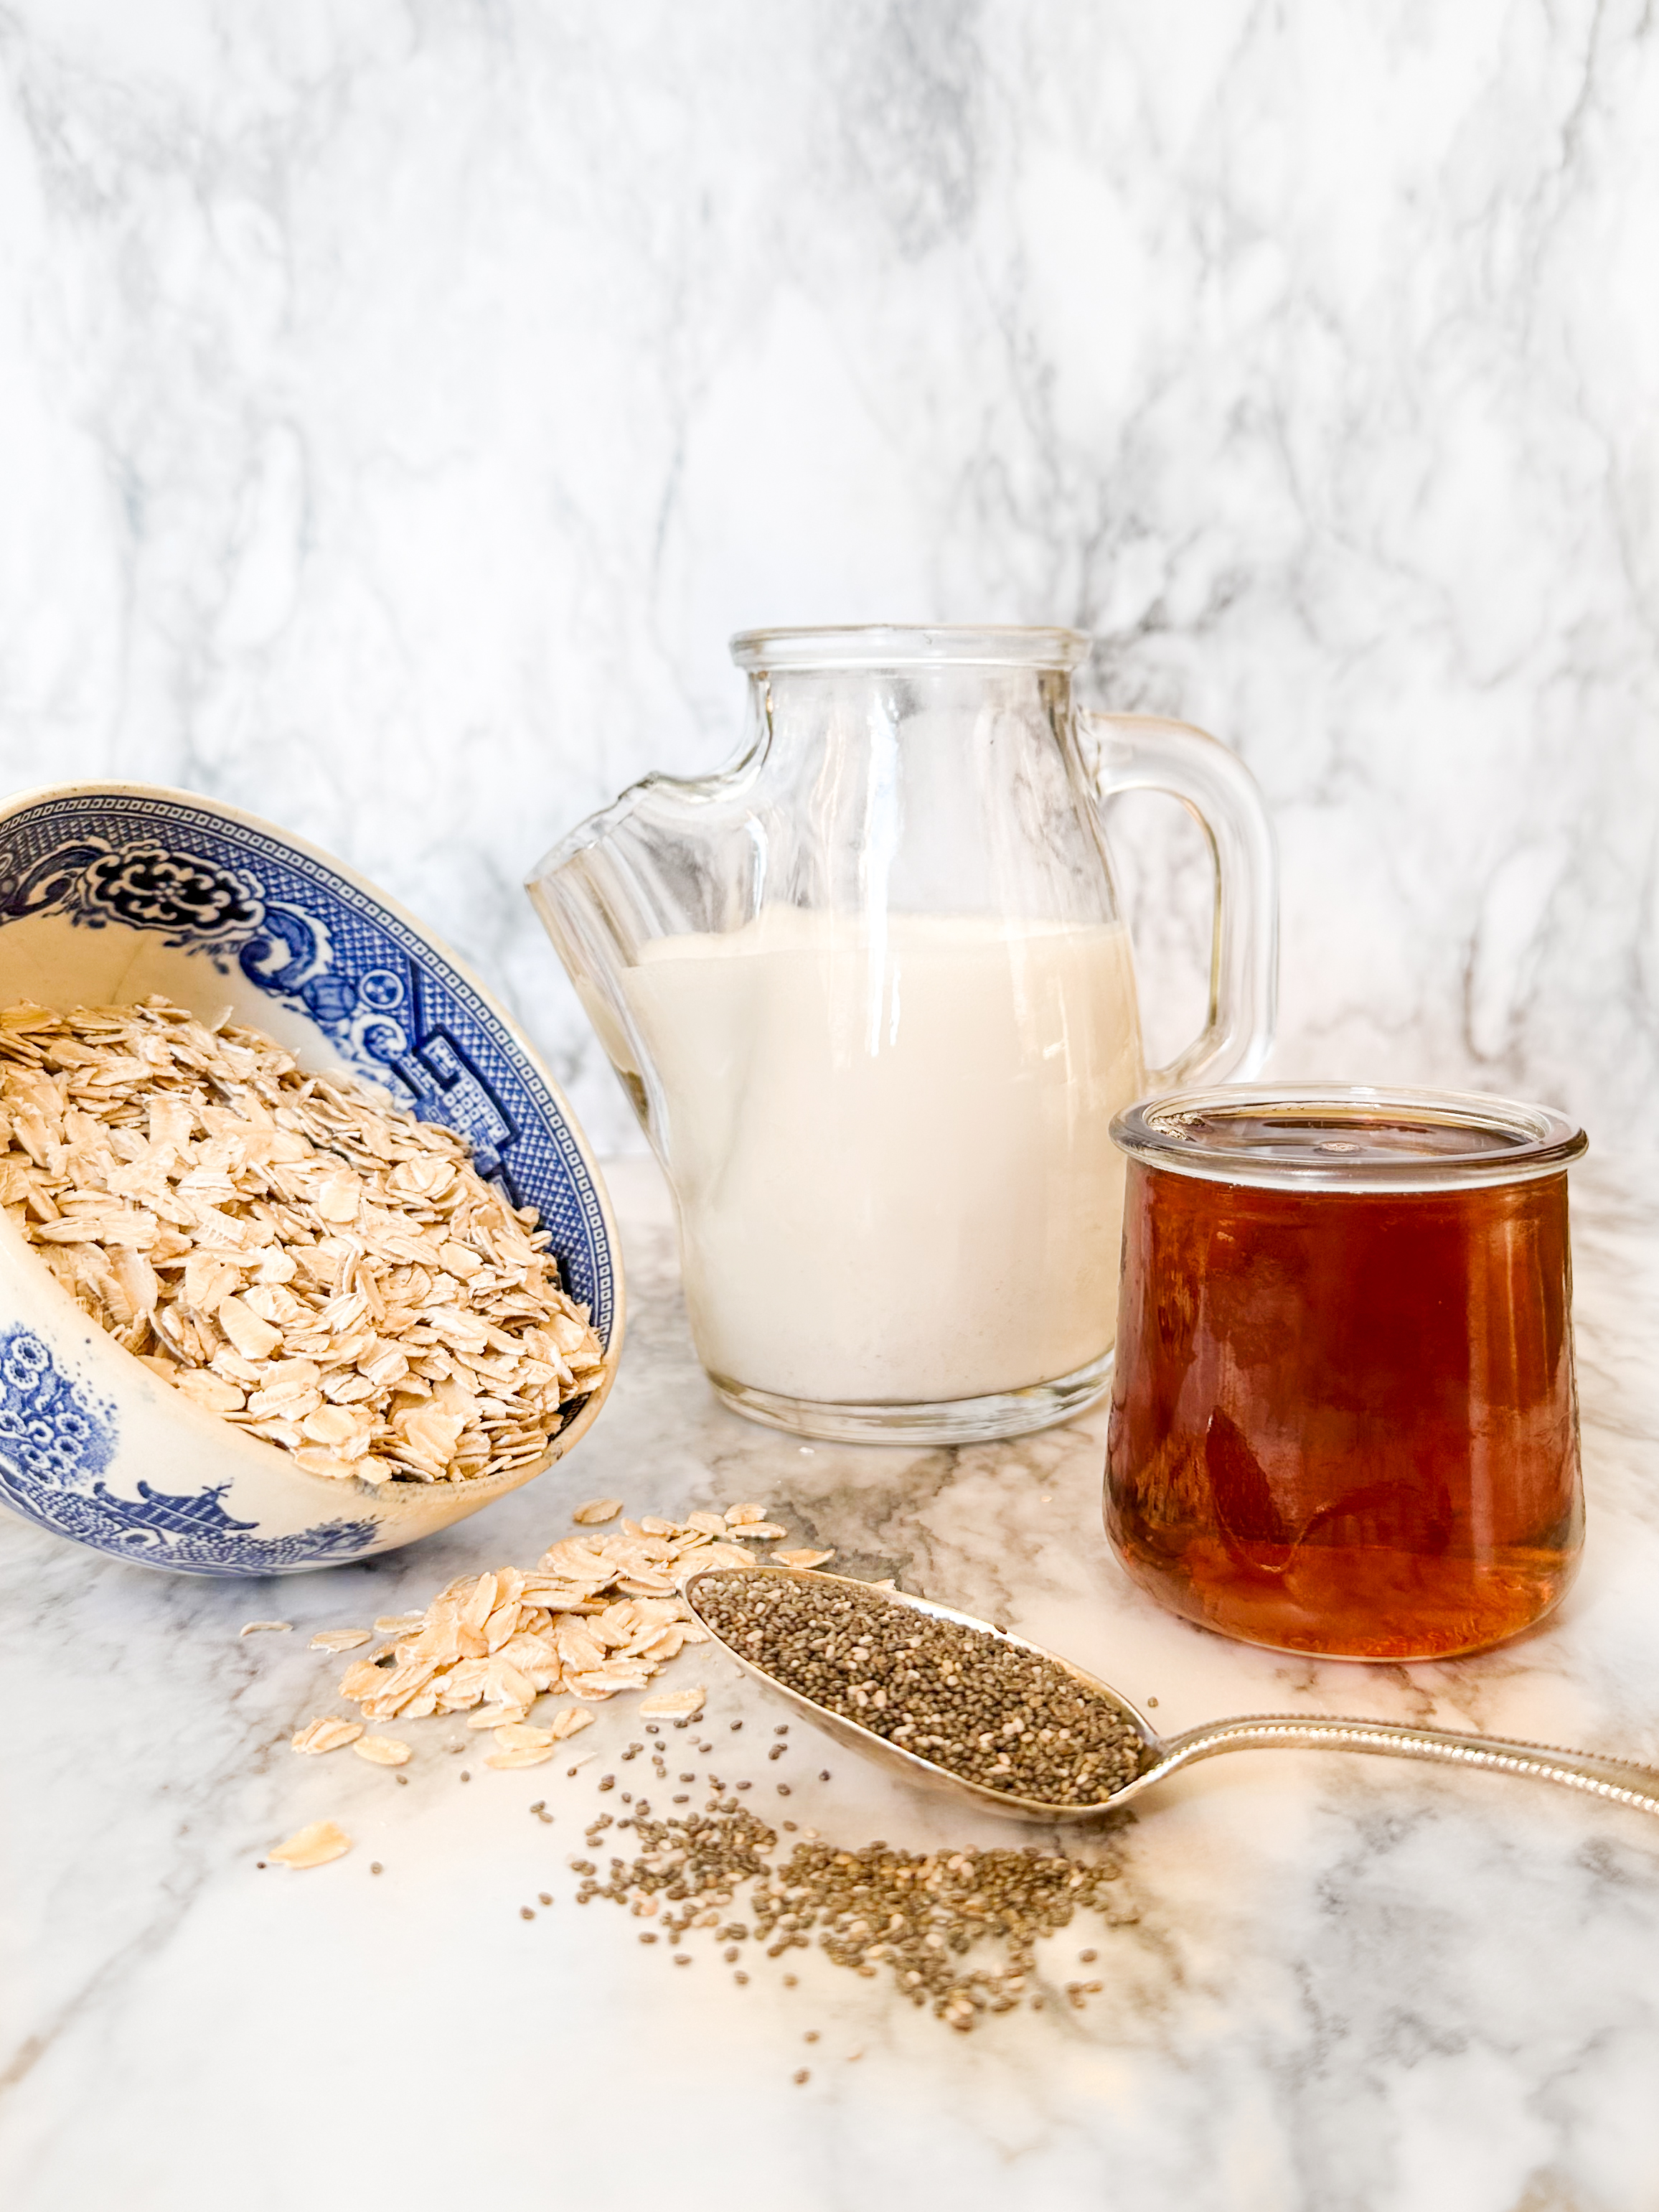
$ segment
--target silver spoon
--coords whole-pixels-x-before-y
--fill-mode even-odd
[[[1002,1644],[1044,1659],[1113,1706],[1138,1735],[1143,1746],[1139,1774],[1108,1798],[1086,1805],[1062,1805],[1013,1796],[963,1778],[808,1698],[755,1664],[727,1640],[699,1605],[698,1589],[706,1574],[692,1575],[684,1592],[697,1620],[720,1646],[773,1692],[849,1747],[897,1767],[919,1786],[966,1795],[988,1811],[1020,1819],[1053,1823],[1099,1822],[1198,1760],[1234,1750],[1301,1748],[1338,1750],[1444,1762],[1528,1776],[1659,1815],[1659,1771],[1600,1755],[1515,1741],[1370,1721],[1270,1714],[1229,1718],[1164,1740],[1121,1693],[1054,1653],[963,1612],[922,1598],[813,1571],[757,1565],[751,1572],[847,1589],[933,1619],[954,1622]]]

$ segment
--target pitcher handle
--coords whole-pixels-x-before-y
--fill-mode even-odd
[[[1148,1089],[1164,1090],[1199,1079],[1248,1078],[1261,1070],[1274,1040],[1278,972],[1278,872],[1273,833],[1256,782],[1238,757],[1197,727],[1159,717],[1086,712],[1080,716],[1097,749],[1097,786],[1103,803],[1130,790],[1156,790],[1178,799],[1203,831],[1212,857],[1216,885],[1207,1018],[1202,1032],[1167,1066],[1147,1073]]]

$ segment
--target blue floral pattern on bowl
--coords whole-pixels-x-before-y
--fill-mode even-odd
[[[188,1496],[169,1496],[140,1479],[136,1498],[118,1496],[101,1479],[114,1454],[118,1428],[115,1409],[65,1376],[38,1334],[17,1325],[0,1333],[0,1497],[40,1526],[108,1553],[188,1571],[258,1576],[360,1554],[377,1535],[376,1521],[339,1518],[270,1539],[252,1534],[257,1524],[232,1518],[221,1502],[229,1485],[211,1486]]]

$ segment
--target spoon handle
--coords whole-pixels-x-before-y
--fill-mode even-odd
[[[1158,1777],[1198,1759],[1235,1750],[1297,1747],[1339,1750],[1444,1762],[1534,1777],[1659,1815],[1659,1771],[1587,1753],[1509,1740],[1376,1722],[1266,1714],[1224,1720],[1166,1741]]]

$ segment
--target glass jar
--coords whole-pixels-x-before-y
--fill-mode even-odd
[[[1106,1489],[1107,1532],[1131,1577],[1173,1612],[1224,1634],[1273,1648],[1377,1662],[1441,1657],[1481,1650],[1521,1632],[1558,1604],[1577,1571],[1583,1529],[1565,1168],[1586,1149],[1583,1131],[1551,1109],[1483,1097],[1312,1085],[1182,1091],[1125,1109],[1111,1130],[1129,1160]]]

